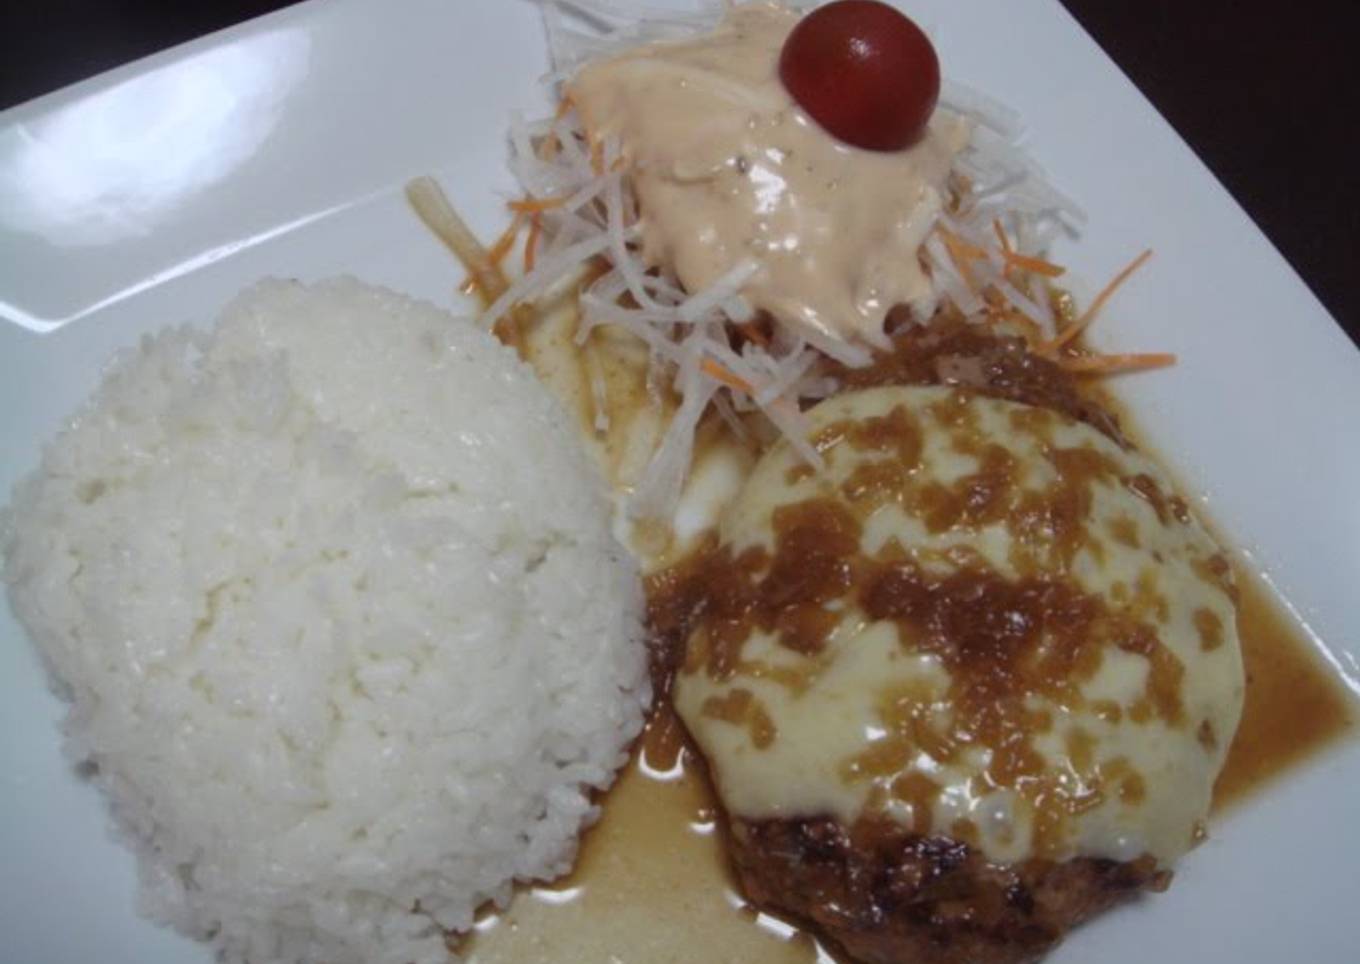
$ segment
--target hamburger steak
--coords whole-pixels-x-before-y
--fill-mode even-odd
[[[811,924],[858,961],[1020,962],[1037,959],[1075,925],[1144,890],[1165,890],[1175,860],[1202,837],[1213,784],[1240,716],[1243,684],[1230,573],[1226,561],[1155,467],[1125,441],[1115,417],[1079,394],[1070,376],[1014,339],[948,319],[898,336],[898,348],[871,368],[838,372],[844,392],[807,412],[826,468],[817,473],[779,443],[764,455],[715,536],[696,556],[651,581],[651,624],[677,709],[704,758],[726,816],[728,852],[744,894],[755,906]]]
[[[1010,866],[990,862],[968,845],[947,837],[913,834],[890,822],[861,823],[850,829],[833,819],[730,820],[728,850],[743,892],[753,905],[809,923],[839,944],[852,959],[872,964],[931,962],[938,964],[1020,964],[1038,959],[1071,928],[1143,890],[1165,890],[1171,872],[1158,870],[1152,858],[1123,861],[1076,857],[1059,863],[1034,859]]]

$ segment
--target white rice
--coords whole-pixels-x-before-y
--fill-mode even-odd
[[[313,286],[267,281],[237,299],[212,332],[170,329],[120,357],[90,403],[46,450],[40,469],[20,485],[0,537],[12,604],[71,705],[65,728],[69,752],[108,794],[118,829],[139,857],[144,912],[212,945],[225,961],[430,962],[450,960],[443,931],[467,929],[479,903],[507,898],[512,880],[555,877],[570,867],[579,830],[595,816],[590,789],[607,787],[640,726],[649,697],[640,627],[641,588],[634,566],[610,535],[607,499],[568,418],[523,364],[489,335],[428,305],[344,279]]]

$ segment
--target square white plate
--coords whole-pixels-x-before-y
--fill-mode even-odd
[[[504,222],[504,129],[508,111],[543,107],[536,79],[547,67],[538,11],[526,0],[408,0],[399,4],[313,1],[123,68],[0,115],[0,492],[36,464],[41,444],[93,387],[111,351],[166,323],[208,323],[236,290],[265,274],[315,279],[343,271],[451,306],[459,271],[405,207],[400,188],[410,175],[436,173],[477,230],[490,237]],[[1097,326],[1101,347],[1176,351],[1181,364],[1119,385],[1149,439],[1256,569],[1264,571],[1353,689],[1360,684],[1360,354],[1225,191],[1055,0],[912,0],[904,4],[934,35],[948,76],[999,96],[1025,116],[1032,151],[1091,215],[1084,237],[1058,252],[1080,277],[1103,278],[1148,245],[1158,253]],[[1210,842],[1187,858],[1170,894],[1118,912],[1073,936],[1052,961],[1340,962],[1360,959],[1353,917],[1360,905],[1360,743],[1352,741],[1262,794],[1218,825]],[[133,858],[109,839],[104,802],[75,776],[59,752],[61,711],[19,626],[0,607],[0,957],[18,962],[195,962],[207,952],[136,917]]]

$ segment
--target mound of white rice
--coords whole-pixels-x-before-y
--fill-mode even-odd
[[[240,297],[212,332],[168,330],[120,358],[91,402],[47,449],[40,469],[17,488],[3,544],[12,604],[69,700],[68,747],[109,794],[118,826],[139,856],[145,913],[212,944],[227,961],[445,962],[444,929],[467,929],[479,903],[507,897],[512,879],[551,878],[569,868],[580,828],[594,816],[589,789],[608,786],[641,722],[649,696],[640,628],[640,586],[634,566],[610,534],[607,499],[566,415],[523,364],[489,335],[430,306],[347,279],[312,286],[269,281]]]

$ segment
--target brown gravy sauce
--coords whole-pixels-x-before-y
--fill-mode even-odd
[[[467,960],[488,964],[547,964],[559,961],[594,961],[623,964],[701,960],[722,964],[807,964],[839,960],[808,933],[743,903],[724,854],[714,797],[702,764],[665,700],[658,705],[625,770],[604,799],[601,820],[585,834],[574,872],[550,884],[521,886],[507,910],[484,912],[474,931],[453,945]],[[1214,810],[1220,814],[1355,732],[1360,709],[1293,619],[1279,606],[1263,579],[1237,566],[1239,595],[1238,624],[1247,677],[1244,715],[1216,789]],[[1100,409],[1118,415],[1118,431],[1144,448],[1129,413],[1105,390],[1083,388],[1081,399],[1054,396],[1060,407],[1110,433]],[[651,405],[635,383],[624,405],[611,406],[614,419],[639,416],[626,408]],[[556,372],[576,378],[584,417],[595,415],[582,390],[586,372]],[[527,352],[541,373],[550,359]]]
[[[1224,768],[1215,784],[1214,807],[1218,813],[1237,804],[1291,769],[1356,731],[1357,705],[1293,620],[1272,597],[1260,576],[1239,570],[1237,576],[1239,590],[1238,625],[1246,672],[1245,709]]]
[[[836,960],[808,934],[770,915],[757,912],[742,902],[727,863],[707,775],[666,704],[656,709],[628,767],[608,794],[602,820],[585,834],[577,864],[571,874],[548,885],[521,887],[507,911],[485,913],[473,933],[454,948],[479,964],[554,964],[563,960],[615,964],[699,961],[736,964],[803,964]]]
[[[481,964],[546,964],[565,960],[637,964],[697,960],[751,964],[807,964],[837,960],[809,935],[772,916],[755,912],[741,901],[726,860],[708,778],[665,703],[655,713],[628,767],[605,799],[602,820],[585,835],[576,869],[569,875],[548,885],[522,887],[508,911],[486,914],[459,950]],[[1215,794],[1215,811],[1222,813],[1356,730],[1356,705],[1257,575],[1239,571],[1239,628],[1248,677],[1244,715]]]
[[[1229,548],[1238,595],[1237,622],[1246,676],[1245,701],[1241,720],[1214,792],[1214,813],[1220,815],[1341,740],[1356,735],[1360,717],[1360,704],[1348,691],[1335,670],[1328,666],[1300,624],[1290,615],[1258,572],[1244,568],[1231,550],[1233,543],[1203,511],[1196,514],[1220,545]],[[1177,484],[1177,491],[1187,491],[1176,478],[1175,465],[1144,443],[1137,421],[1120,399],[1097,382],[1083,388],[1083,394],[1116,417],[1126,436],[1156,460]]]
[[[1238,627],[1247,680],[1243,717],[1215,789],[1214,808],[1217,813],[1237,803],[1278,776],[1355,731],[1360,708],[1297,624],[1276,600],[1259,574],[1233,565],[1238,595]],[[870,368],[840,372],[848,386],[929,382],[944,375],[944,367],[958,358],[974,359],[992,388],[991,394],[1050,407],[1086,422],[1118,441],[1126,440],[1153,457],[1175,480],[1174,466],[1144,442],[1136,419],[1103,381],[1066,377],[1021,349],[1016,339],[992,340],[973,325],[954,323],[934,324],[908,333],[900,342],[911,349],[882,354]],[[1232,545],[1202,513],[1201,519],[1221,546]]]

